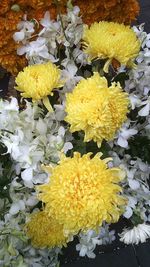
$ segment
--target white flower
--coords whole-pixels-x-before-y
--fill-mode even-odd
[[[128,219],[132,216],[133,212],[132,208],[129,206],[127,206],[126,209],[125,214],[124,212],[123,216]]]
[[[26,41],[26,39],[30,38],[34,32],[34,23],[26,20],[24,21],[22,21],[18,23],[17,28],[19,31],[14,33],[13,38],[16,42],[24,41],[22,42],[25,43]]]
[[[65,68],[66,69],[62,70],[62,79],[65,80],[65,85],[62,92],[61,93],[61,94],[64,93],[71,91],[75,86],[82,78],[81,76],[77,76],[77,70],[78,70],[74,62],[72,61],[64,60],[62,63],[63,66],[65,66]]]
[[[136,190],[140,187],[140,183],[134,179],[128,179],[129,185],[132,190]]]
[[[32,188],[33,186],[33,181],[32,183],[33,175],[33,170],[30,166],[29,168],[26,168],[23,172],[22,170],[21,177],[24,181],[25,186],[29,187],[27,188]]]
[[[40,23],[43,27],[44,28],[40,31],[39,36],[46,34],[50,32],[56,32],[57,34],[58,29],[59,31],[60,25],[58,22],[55,22],[50,19],[50,15],[49,11],[46,11],[46,12],[43,19],[40,20]]]
[[[44,18],[40,20],[40,24],[45,28],[48,28],[52,26],[52,23],[50,19],[50,13],[47,11],[46,13],[45,11]]]
[[[143,243],[149,238],[150,238],[150,225],[148,225],[144,223],[133,227],[133,229],[125,229],[120,235],[120,241],[125,243],[126,244],[139,244],[140,242]]]
[[[18,32],[17,32],[13,35],[13,39],[17,42],[18,42],[22,41],[25,37],[25,33],[22,31]]]
[[[73,147],[73,146],[71,142],[66,142],[63,147],[63,151],[65,154],[69,151],[67,150],[71,150]]]
[[[131,109],[133,110],[136,108],[134,107],[139,107],[141,103],[141,101],[138,97],[137,95],[131,94],[130,93],[129,97],[131,105]]]
[[[33,41],[28,44],[25,46],[23,46],[17,49],[17,53],[18,55],[22,55],[26,53],[27,58],[34,57],[41,57],[45,59],[50,59],[50,54],[49,56],[47,45],[46,47],[46,42],[45,38],[40,37],[35,41]]]
[[[117,144],[122,147],[125,148],[129,147],[128,146],[128,142],[127,140],[132,137],[132,136],[137,134],[138,131],[135,129],[127,129],[125,124],[120,130],[118,136]]]
[[[25,204],[23,200],[21,200],[17,201],[17,202],[12,204],[10,209],[9,212],[11,215],[15,215],[16,214],[21,210],[25,210]]]
[[[144,106],[138,113],[139,116],[148,116],[150,111],[150,96],[146,101],[142,101],[144,102],[140,105],[144,105]]]
[[[102,227],[99,228],[99,233],[93,230],[90,230],[85,233],[80,233],[79,236],[79,244],[76,245],[76,250],[79,251],[79,255],[82,257],[86,256],[90,258],[95,258],[96,255],[95,255],[94,251],[97,245],[107,244],[110,243],[115,240],[114,233],[116,233],[112,230],[113,231],[109,231],[109,224],[108,226],[107,224]]]

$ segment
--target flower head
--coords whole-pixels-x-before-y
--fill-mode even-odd
[[[62,82],[61,84],[60,79],[61,72],[55,65],[49,62],[48,63],[36,65],[29,66],[24,68],[24,70],[20,72],[19,73],[16,78],[16,83],[17,85],[16,90],[21,91],[21,95],[24,97],[28,98],[32,98],[33,102],[38,100],[43,99],[49,95],[53,95],[53,89],[57,88],[62,86]]]
[[[139,244],[140,242],[142,243],[146,242],[147,239],[150,238],[150,225],[146,225],[145,223],[141,224],[140,224],[134,227],[132,228],[134,229],[125,229],[120,235],[120,241],[124,242],[126,244]]]
[[[25,228],[27,235],[31,240],[33,246],[41,248],[48,247],[53,247],[57,246],[61,247],[66,245],[67,239],[63,234],[63,229],[62,225],[58,224],[55,219],[50,218],[46,212],[45,211],[41,211],[34,214],[32,214],[30,219],[29,222],[26,223]]]
[[[122,92],[122,89],[119,83],[113,83],[109,88],[105,77],[100,77],[98,73],[94,73],[94,75],[90,78],[81,80],[78,84],[74,89],[72,93],[68,93],[66,97],[66,109],[67,115],[65,119],[70,125],[70,131],[73,132],[83,130],[85,133],[84,141],[87,142],[93,139],[100,146],[103,139],[108,140],[112,140],[116,132],[121,126],[126,119],[126,115],[128,111],[128,107],[129,101],[126,93]]]
[[[81,157],[80,153],[75,152],[73,158],[67,157],[63,157],[60,162],[52,171],[52,175],[48,184],[38,186],[38,190],[40,190],[38,197],[45,203],[45,209],[49,216],[56,219],[59,223],[63,225],[65,235],[72,234],[76,234],[81,230],[85,231],[91,229],[95,229],[102,224],[103,221],[109,222],[117,222],[123,210],[122,207],[126,201],[120,194],[122,189],[118,184],[123,177],[122,172],[119,168],[114,168],[108,169],[107,163],[110,159],[101,160],[99,154],[90,159],[91,153],[86,154]]]
[[[140,42],[137,38],[135,33],[129,26],[125,26],[125,25],[112,22],[108,22],[102,21],[98,23],[97,22],[93,23],[90,28],[86,28],[85,30],[83,39],[86,47],[85,48],[85,52],[90,55],[89,56],[90,59],[98,58],[111,60],[113,59],[117,60],[121,64],[130,66],[133,65],[133,61],[138,54],[140,50]]]

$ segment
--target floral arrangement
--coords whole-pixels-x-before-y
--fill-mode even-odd
[[[39,24],[40,20],[43,18],[46,11],[50,12],[51,20],[56,19],[58,13],[63,12],[61,13],[65,14],[67,9],[67,0],[59,0],[59,7],[56,0],[3,0],[0,3],[0,46],[1,50],[0,53],[0,64],[10,72],[15,75],[28,63],[26,59],[23,55],[21,56],[16,53],[18,47],[18,43],[13,41],[13,34],[18,30],[24,28],[24,31],[22,31],[22,37],[19,37],[24,39],[23,32],[28,32],[28,38],[34,39],[34,33],[38,33],[43,25]],[[137,0],[106,0],[96,1],[95,5],[89,0],[73,0],[73,4],[79,6],[82,17],[84,22],[90,24],[96,21],[104,20],[111,21],[115,21],[121,23],[129,24],[134,21],[139,11],[139,5]],[[29,20],[27,24],[20,22],[27,19]],[[34,26],[33,30],[33,22],[35,22]],[[123,13],[123,15],[119,15]]]
[[[14,74],[17,98],[0,99],[0,148],[1,152],[0,179],[0,266],[25,267],[59,266],[59,256],[62,250],[75,239],[77,240],[76,249],[81,257],[95,258],[95,247],[110,243],[118,236],[112,226],[123,217],[127,226],[119,235],[120,241],[126,244],[136,244],[146,241],[150,236],[150,190],[149,186],[150,160],[150,143],[149,139],[150,127],[150,85],[150,35],[144,32],[144,25],[130,27],[126,24],[134,20],[139,10],[138,1],[97,1],[94,7],[91,1],[30,1],[9,1],[3,0],[0,4],[1,35],[7,30],[9,34],[1,39],[1,48],[7,45],[6,49],[1,49],[0,62],[6,69]],[[122,6],[126,7],[122,16],[120,10]],[[16,15],[11,23],[12,13]]]

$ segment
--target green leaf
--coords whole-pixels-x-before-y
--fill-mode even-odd
[[[150,163],[150,139],[146,136],[142,136],[138,135],[133,138],[129,140],[129,145],[130,149],[127,151],[133,158],[138,157],[142,159],[144,161],[142,162]]]

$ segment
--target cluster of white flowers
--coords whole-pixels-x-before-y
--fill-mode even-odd
[[[62,126],[60,121],[58,121],[57,110],[53,113],[49,113],[44,117],[42,114],[42,109],[36,104],[32,106],[32,104],[26,101],[26,108],[20,112],[16,98],[12,98],[10,103],[6,101],[1,100],[0,105],[0,125],[1,141],[7,148],[7,153],[10,153],[12,158],[16,163],[16,173],[20,174],[21,171],[21,176],[24,182],[25,186],[32,188],[34,184],[43,183],[47,181],[47,176],[41,168],[41,163],[45,164],[50,162],[57,163],[60,157],[61,152],[65,153],[72,148],[72,144],[69,142],[71,139],[71,135],[66,133],[66,129]]]
[[[91,230],[87,231],[87,233],[80,233],[79,236],[79,244],[76,245],[76,250],[79,251],[79,255],[82,257],[87,256],[90,258],[95,258],[96,256],[94,252],[95,249],[97,245],[104,245],[109,244],[113,241],[115,240],[115,231],[113,230],[109,231],[109,227],[108,224],[106,224],[99,228],[99,233],[95,232],[97,231]]]
[[[128,219],[132,217],[133,213],[134,213],[138,214],[141,219],[142,220],[146,222],[149,221],[150,217],[150,191],[148,182],[149,180],[150,170],[150,166],[142,161],[140,158],[136,158],[134,161],[129,154],[124,154],[123,157],[119,158],[118,153],[114,152],[110,153],[113,159],[114,166],[118,166],[126,172],[126,179],[124,180],[122,185],[124,189],[125,194],[128,199],[128,203],[126,207],[126,210],[124,214],[124,217]]]

